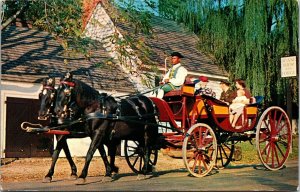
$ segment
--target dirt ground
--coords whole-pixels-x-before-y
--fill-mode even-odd
[[[33,181],[42,180],[47,173],[50,167],[51,163],[51,158],[21,158],[0,167],[0,181],[3,182]],[[174,158],[163,154],[159,152],[157,165],[155,167],[156,171],[165,171],[175,169],[185,168],[184,164],[182,159]],[[65,179],[70,177],[71,171],[69,164],[66,158],[59,158],[56,165],[54,174],[53,178],[58,179]],[[90,165],[89,169],[88,176],[99,176],[105,174],[103,160],[99,157],[94,157]],[[116,164],[119,168],[119,173],[132,173],[132,171],[127,164],[125,157],[121,157],[117,156],[116,159]],[[83,157],[74,157],[73,159],[77,167],[78,172],[76,173],[79,175],[83,167],[85,160]]]

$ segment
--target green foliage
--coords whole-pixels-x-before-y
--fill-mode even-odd
[[[295,78],[286,79],[280,77],[280,58],[287,55],[296,56],[299,50],[298,41],[298,8],[297,1],[273,0],[268,1],[262,0],[247,1],[241,0],[196,0],[184,1],[162,0],[159,3],[159,10],[161,15],[184,24],[199,36],[198,48],[202,51],[213,55],[220,66],[229,72],[229,79],[242,78],[246,80],[253,95],[263,95],[268,103],[276,103],[280,105],[284,105],[286,101],[286,84],[291,84],[293,93],[293,102],[298,103],[298,84],[294,80]]]
[[[92,51],[95,47],[94,43],[88,38],[83,37],[82,22],[82,0],[54,0],[50,1],[46,0],[40,0],[38,1],[30,1],[29,7],[26,9],[24,13],[17,17],[22,21],[29,21],[33,22],[33,26],[37,28],[48,32],[61,44],[64,49],[63,53],[65,58],[74,57],[78,55],[83,55],[87,58],[91,57]],[[5,20],[13,15],[19,9],[25,4],[25,0],[19,1],[5,1],[4,20]]]

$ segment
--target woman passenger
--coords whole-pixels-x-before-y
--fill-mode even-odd
[[[230,115],[234,115],[234,118],[231,117],[230,120],[231,120],[230,123],[232,123],[232,127],[235,127],[237,129],[242,128],[239,126],[240,127],[236,127],[236,123],[237,120],[240,115],[242,115],[242,119],[244,119],[243,117],[244,105],[245,105],[251,103],[251,100],[252,98],[250,90],[246,88],[246,84],[244,80],[240,79],[236,79],[234,82],[235,82],[235,87],[236,85],[237,90],[235,94],[236,97],[241,96],[243,96],[243,99],[239,101],[241,102],[240,103],[244,104],[239,107],[240,108],[235,108],[234,113]],[[236,94],[239,92],[241,94]]]

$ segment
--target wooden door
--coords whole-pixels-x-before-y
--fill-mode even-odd
[[[6,116],[6,141],[5,156],[6,158],[29,157],[47,157],[51,156],[50,151],[54,150],[53,149],[53,135],[49,135],[39,134],[41,135],[27,133],[20,128],[21,123],[25,121],[32,123],[41,123],[44,125],[48,122],[43,122],[38,120],[39,101],[35,99],[30,99],[16,98],[8,97],[6,103],[7,107]]]

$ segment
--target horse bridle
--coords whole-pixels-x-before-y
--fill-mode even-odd
[[[53,86],[45,85],[44,85],[40,94],[40,96],[41,98],[41,95],[45,95],[49,92],[47,91],[50,91],[50,107],[48,108],[46,113],[45,116],[49,116],[53,114],[52,111],[54,107],[54,101],[56,94],[56,90]],[[41,118],[39,117],[38,117],[39,119]]]
[[[65,97],[63,103],[64,103],[63,112],[62,114],[68,114],[69,111],[70,113],[70,118],[72,114],[73,116],[73,111],[71,107],[72,103],[71,98],[72,100],[72,89],[75,87],[75,83],[70,81],[61,81],[60,84],[64,86],[64,90],[63,90]]]

